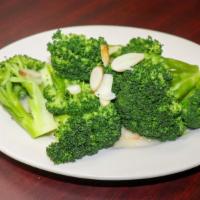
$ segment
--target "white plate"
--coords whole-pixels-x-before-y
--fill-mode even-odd
[[[155,177],[166,175],[186,170],[199,165],[200,163],[200,130],[191,131],[186,135],[173,142],[160,143],[143,147],[137,147],[130,149],[109,149],[100,151],[97,155],[85,157],[73,163],[58,165],[54,165],[47,156],[45,150],[46,146],[52,141],[52,138],[46,136],[35,140],[31,139],[27,133],[14,122],[4,110],[0,107],[0,150],[7,155],[19,161],[40,169],[64,175],[91,179],[112,180],[120,180],[137,179]],[[64,33],[80,33],[95,37],[100,36],[104,36],[109,43],[117,44],[126,43],[131,38],[137,36],[146,37],[150,35],[164,44],[164,55],[200,65],[200,46],[194,43],[184,39],[164,33],[143,29],[126,27],[108,26],[82,26],[78,27],[63,28]],[[46,49],[46,45],[50,40],[52,35],[55,30],[41,33],[15,42],[0,50],[0,60],[16,54],[26,54],[39,59],[47,60],[49,55]]]

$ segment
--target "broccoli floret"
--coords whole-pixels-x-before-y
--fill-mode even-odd
[[[161,55],[162,53],[162,45],[158,40],[154,39],[150,36],[146,37],[148,38],[143,38],[139,37],[133,38],[129,41],[127,45],[123,46],[118,50],[111,55],[112,58],[119,56],[123,54],[134,52],[139,53],[146,53],[150,54]]]
[[[39,70],[45,67],[45,63],[35,59],[25,56],[18,55],[11,58],[0,63],[0,102],[2,105],[21,126],[28,131],[29,134],[33,137],[37,137],[52,131],[56,129],[57,125],[52,115],[47,110],[45,106],[45,100],[40,89],[40,87],[35,79],[37,78],[31,75],[38,74],[38,70]],[[22,98],[26,99],[28,106],[28,112],[24,107],[22,103]]]
[[[48,65],[47,70],[45,73],[47,74],[48,80],[47,82],[44,82],[43,87],[43,94],[47,101],[46,102],[46,106],[49,112],[50,112],[55,115],[62,115],[66,113],[67,102],[66,99],[65,95],[66,91],[66,83],[65,79],[62,78],[58,76],[58,75],[53,69],[51,65]]]
[[[26,55],[16,55],[12,57],[11,57],[8,59],[9,63],[5,61],[1,62],[1,67],[6,67],[6,65],[12,64],[13,72],[11,69],[10,72],[11,70],[14,74],[14,70],[17,68],[18,69],[29,69],[33,70],[38,71],[44,68],[45,63],[41,61],[30,57]]]
[[[88,112],[97,110],[100,105],[98,98],[95,96],[90,87],[89,84],[79,81],[75,81],[69,80],[59,77],[55,70],[49,65],[48,67],[48,71],[51,81],[48,81],[48,84],[44,86],[43,93],[47,101],[46,106],[49,111],[50,112],[55,115],[62,115],[67,114],[71,116],[72,115],[78,115],[80,116]],[[76,94],[70,94],[70,93],[67,88],[71,85],[78,85],[81,89],[80,93]]]
[[[48,110],[55,115],[61,115],[65,114],[72,115],[83,115],[83,114],[91,111],[92,110],[97,110],[100,104],[98,99],[92,92],[89,85],[88,84],[79,82],[78,85],[80,86],[81,90],[81,92],[73,95],[68,92],[66,88],[66,90],[64,94],[63,93],[63,98],[60,98],[57,96],[54,97],[53,100],[47,101],[46,105]],[[67,88],[67,84],[66,87]]]
[[[121,116],[122,123],[125,127],[146,137],[157,139],[162,141],[175,139],[183,134],[186,128],[182,116],[182,110],[181,101],[195,85],[199,78],[198,67],[174,60],[174,59],[163,58],[159,56],[148,56],[147,54],[145,60],[138,64],[131,70],[125,72],[120,78],[120,90],[119,90],[116,102],[116,106]]]
[[[53,39],[52,43],[48,43],[48,50],[51,55],[51,62],[54,68],[59,74],[61,76],[68,79],[72,80],[89,81],[90,73],[93,68],[98,65],[102,65],[100,50],[100,45],[106,43],[104,39],[101,37],[97,39],[91,38],[87,38],[83,35],[71,34],[65,35],[59,30],[53,35]]]
[[[196,87],[184,98],[182,102],[183,112],[183,118],[185,122],[187,127],[193,129],[200,128],[200,83],[198,83]]]
[[[53,162],[57,164],[66,162],[70,162],[74,161],[83,157],[83,156],[96,154],[99,150],[111,147],[119,139],[120,135],[121,128],[120,119],[118,113],[117,113],[113,104],[111,104],[105,107],[101,107],[96,111],[84,114],[82,117],[78,117],[74,116],[69,118],[63,123],[60,122],[61,124],[56,133],[57,141],[50,144],[47,148],[47,153],[50,158]],[[63,120],[61,117],[61,121]]]
[[[71,95],[68,91],[67,93],[67,97],[68,105],[66,111],[69,115],[73,115],[74,116],[78,115],[82,115],[89,112],[98,110],[98,109],[100,105],[99,100],[94,94],[91,90],[89,84],[82,82],[80,82],[79,85],[81,89],[81,91],[79,94],[73,95]]]
[[[129,42],[126,46],[122,48],[122,52],[123,54],[126,53],[134,52],[141,53],[145,53],[161,55],[162,53],[162,46],[158,40],[154,39],[153,40],[151,36],[148,36],[148,38],[141,38],[139,37],[131,39]]]

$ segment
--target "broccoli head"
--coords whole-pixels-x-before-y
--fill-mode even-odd
[[[66,99],[65,95],[66,91],[66,82],[64,78],[60,77],[52,67],[51,65],[48,65],[47,71],[45,73],[47,74],[48,80],[43,85],[43,94],[46,99],[46,107],[48,111],[55,115],[62,115],[66,113],[67,102]]]
[[[48,81],[48,84],[44,85],[43,86],[43,94],[47,101],[46,104],[48,111],[55,115],[62,115],[66,114],[71,116],[72,115],[82,115],[88,112],[97,110],[100,105],[98,98],[95,96],[90,87],[89,84],[85,83],[86,82],[68,80],[59,76],[53,68],[49,65],[48,67],[48,71],[51,81]],[[71,94],[67,88],[72,85],[78,85],[81,89],[80,93],[76,94]]]
[[[126,71],[123,75],[119,77],[120,87],[118,84],[118,96],[116,102],[116,106],[121,116],[122,123],[125,127],[146,137],[157,139],[162,141],[175,139],[183,134],[186,128],[182,116],[182,110],[181,101],[195,85],[199,78],[198,67],[174,60],[175,59],[164,58],[155,55],[151,56],[146,55],[145,60],[135,66],[132,70]]]
[[[54,68],[59,74],[59,75],[63,77],[71,80],[75,80],[88,81],[90,76],[90,73],[93,68],[98,65],[102,65],[100,50],[100,45],[106,43],[104,39],[100,37],[100,38],[96,39],[92,38],[87,38],[83,35],[71,34],[65,35],[59,30],[53,35],[53,39],[52,43],[48,43],[48,50],[51,55],[51,62]]]
[[[151,36],[146,37],[148,38],[143,38],[139,37],[135,38],[132,38],[126,46],[122,48],[122,52],[123,54],[133,52],[141,53],[145,53],[161,55],[162,53],[162,46],[158,40],[154,39],[153,40]]]
[[[75,84],[78,84],[80,86],[81,90],[81,92],[75,95],[70,94],[70,93],[67,89],[66,94],[67,102],[66,113],[73,116],[80,115],[80,116],[85,114],[85,113],[97,111],[100,105],[99,100],[92,91],[89,84],[82,82],[78,82]]]
[[[120,119],[118,113],[117,113],[113,104],[111,104],[105,107],[101,107],[96,111],[84,114],[82,117],[72,116],[74,117],[69,117],[62,123],[63,118],[61,118],[60,123],[61,124],[57,130],[56,135],[57,141],[50,144],[47,148],[47,153],[50,158],[53,162],[57,164],[66,162],[70,162],[74,161],[83,157],[83,156],[96,154],[99,150],[111,147],[118,140],[120,136],[121,128]]]
[[[200,128],[200,84],[198,83],[196,87],[184,98],[182,102],[183,112],[183,120],[184,120],[187,127],[193,129]]]
[[[144,38],[138,37],[130,39],[130,40],[127,45],[123,46],[113,53],[111,55],[113,58],[123,54],[134,52],[139,53],[146,53],[150,54],[161,55],[162,53],[162,45],[158,40],[154,39],[150,36],[146,37],[148,38]]]
[[[56,95],[51,98],[52,99],[47,99],[46,106],[49,111],[50,112],[55,115],[61,115],[65,114],[72,115],[83,115],[83,114],[88,112],[97,110],[100,104],[98,99],[91,90],[89,85],[83,82],[76,83],[76,85],[79,85],[81,89],[81,92],[77,94],[73,94],[73,95],[67,90],[67,86],[73,84],[75,84],[71,82],[69,85],[69,81],[67,85],[66,83],[66,88],[64,93],[61,94],[63,95]],[[45,87],[45,93],[50,90],[54,90],[54,88],[47,87],[46,89]],[[53,92],[51,92],[51,95],[53,95]],[[45,96],[47,95],[46,93]]]

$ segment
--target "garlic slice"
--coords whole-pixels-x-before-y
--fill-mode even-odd
[[[116,97],[116,96],[111,90],[109,93],[97,94],[100,99],[105,101],[109,101],[115,99]]]
[[[72,84],[74,85],[69,85],[67,88],[67,89],[70,93],[70,94],[74,95],[80,93],[81,91],[81,87],[77,84]]]
[[[90,76],[90,86],[93,91],[96,91],[100,85],[102,81],[103,77],[103,68],[99,66],[98,66],[94,68],[93,69]]]
[[[101,58],[104,66],[107,66],[109,63],[110,58],[109,57],[109,50],[107,45],[106,44],[102,44],[100,47],[101,53]]]
[[[95,93],[96,96],[103,100],[111,100],[117,97],[115,95],[113,92],[112,94],[113,75],[111,74],[104,74],[103,79],[98,89]]]
[[[134,133],[131,131],[123,127],[122,126],[121,132],[121,136],[119,140],[114,144],[114,147],[119,148],[124,148],[139,147],[148,146],[156,144],[160,143],[159,142],[155,140],[145,138],[145,137],[138,135],[140,134]]]
[[[121,72],[128,70],[133,66],[137,64],[143,60],[144,58],[144,54],[142,53],[128,53],[117,57],[112,61],[111,66],[111,67],[114,71]]]

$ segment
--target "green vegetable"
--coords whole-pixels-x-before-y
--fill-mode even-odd
[[[185,122],[187,127],[195,129],[198,128],[200,128],[200,87],[199,82],[196,87],[184,98],[182,102],[183,112],[183,118]]]
[[[37,71],[45,67],[45,63],[32,58],[26,56],[22,56],[18,55],[0,63],[0,102],[4,107],[11,115],[23,128],[27,130],[30,135],[34,138],[50,132],[56,129],[57,125],[53,117],[46,109],[45,104],[45,100],[39,87],[37,78],[32,75],[39,72]],[[25,99],[28,105],[28,110],[24,107],[22,103],[22,99]]]
[[[158,40],[152,39],[152,37],[151,36],[147,36],[149,37],[145,39],[140,37],[134,38],[130,40],[128,44],[124,47],[122,48],[122,52],[123,54],[131,52],[144,53],[154,54],[161,55],[162,53],[162,46]]]
[[[111,104],[105,107],[101,107],[96,111],[84,114],[83,116],[73,116],[75,117],[62,116],[58,119],[60,124],[61,124],[56,133],[57,141],[51,144],[47,147],[47,153],[50,158],[53,162],[57,164],[66,162],[70,162],[74,161],[83,157],[83,156],[96,154],[101,149],[110,147],[119,139],[121,130],[120,118],[113,105]]]
[[[43,90],[44,97],[46,98],[47,102],[46,101],[46,106],[49,111],[50,112],[55,115],[61,115],[66,114],[71,116],[75,115],[80,116],[88,112],[97,110],[98,109],[100,105],[99,100],[93,93],[90,88],[89,84],[83,82],[77,81],[72,81],[59,77],[58,75],[49,64],[48,68],[48,72],[50,77],[51,77],[47,83],[47,84],[43,85],[44,89]],[[79,85],[81,89],[81,92],[77,94],[72,95],[67,89],[67,87],[74,84]]]
[[[26,89],[24,87],[23,88],[21,84],[15,83],[17,84],[13,84],[13,90],[15,94],[16,94],[19,99],[23,99],[27,97],[27,94],[28,96]]]
[[[66,113],[67,102],[66,99],[65,95],[66,91],[66,83],[65,79],[61,78],[53,69],[49,64],[46,73],[48,78],[46,82],[44,83],[43,84],[43,94],[47,101],[46,102],[46,106],[49,112],[50,112],[55,115],[61,115]]]
[[[153,37],[149,36],[147,38],[143,38],[139,37],[133,38],[130,40],[126,46],[124,46],[117,51],[112,54],[111,57],[116,57],[120,55],[133,52],[140,53],[146,53],[150,54],[161,55],[162,53],[162,44],[157,40],[151,38]]]
[[[119,77],[117,87],[118,93],[116,105],[121,116],[122,122],[125,127],[146,137],[157,139],[162,141],[169,140],[174,140],[183,134],[186,128],[182,116],[182,110],[181,101],[194,87],[198,81],[200,76],[199,73],[198,66],[191,65],[175,60],[154,55],[148,56],[147,54],[145,60],[134,67],[133,70],[126,71],[123,75]]]
[[[110,147],[120,138],[121,125],[119,116],[113,104],[111,104],[105,107],[101,107],[98,99],[91,90],[89,84],[78,81],[72,81],[59,77],[53,68],[49,65],[46,72],[48,78],[47,84],[43,84],[43,89],[44,95],[47,100],[46,106],[49,111],[53,113],[59,125],[55,133],[57,141],[51,144],[47,148],[47,153],[51,160],[53,160],[55,164],[74,161],[87,155],[92,155],[96,153],[101,149]],[[72,85],[77,84],[81,87],[81,92],[73,95],[67,90],[68,86]]]
[[[54,68],[59,74],[61,76],[68,79],[73,80],[88,81],[89,79],[91,70],[98,65],[102,65],[100,50],[100,45],[106,43],[104,39],[100,37],[100,38],[96,39],[92,38],[87,38],[83,35],[71,34],[65,35],[59,30],[53,35],[53,39],[52,43],[48,43],[48,50],[51,54],[51,61]]]

